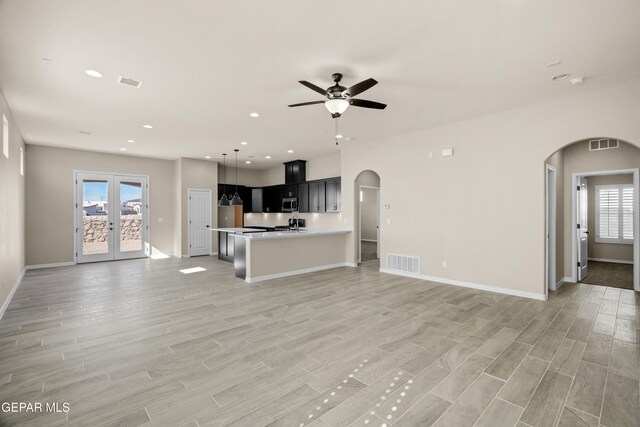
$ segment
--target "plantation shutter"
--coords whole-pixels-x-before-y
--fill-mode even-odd
[[[633,229],[634,207],[633,198],[634,198],[633,187],[627,184],[622,185],[608,185],[596,186],[596,241],[604,243],[632,243],[634,234]]]

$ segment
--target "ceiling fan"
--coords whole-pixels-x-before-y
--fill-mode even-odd
[[[318,104],[324,103],[334,119],[340,116],[350,105],[358,107],[377,109],[381,110],[386,108],[386,104],[372,101],[351,98],[369,89],[378,83],[375,79],[370,78],[347,88],[339,84],[343,76],[341,73],[334,73],[332,77],[336,85],[331,86],[325,90],[307,81],[298,81],[303,85],[327,97],[327,101],[313,101],[289,105],[289,107],[294,107]]]

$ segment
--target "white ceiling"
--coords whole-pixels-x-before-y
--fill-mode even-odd
[[[334,122],[322,104],[288,109],[287,104],[322,99],[319,95],[296,82],[305,79],[325,88],[330,85],[332,72],[343,72],[346,87],[373,76],[380,84],[357,97],[389,104],[385,111],[350,107],[339,121],[340,133],[364,141],[394,135],[620,83],[640,77],[640,3],[636,0],[455,0],[415,1],[198,0],[5,0],[0,2],[0,84],[26,142],[120,153],[166,158],[214,156],[240,148],[240,159],[255,155],[251,167],[262,168],[295,158],[307,159],[335,152]],[[550,77],[562,73],[588,77],[585,83],[574,87],[566,80],[553,82]],[[115,80],[122,75],[144,81],[140,89],[121,86]],[[87,68],[103,72],[102,80],[85,76]],[[563,64],[547,68],[547,64],[559,59]],[[251,111],[259,111],[261,118],[249,118]],[[155,126],[151,131],[140,127],[148,122]]]

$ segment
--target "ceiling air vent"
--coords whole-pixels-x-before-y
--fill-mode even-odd
[[[420,272],[420,258],[415,256],[410,256],[387,253],[387,269],[408,273],[419,274]]]
[[[608,149],[619,148],[619,140],[615,139],[602,138],[604,139],[599,139],[589,140],[589,151],[596,151]]]
[[[139,88],[142,84],[142,82],[131,78],[121,76],[118,78],[118,82],[124,85],[136,88]]]

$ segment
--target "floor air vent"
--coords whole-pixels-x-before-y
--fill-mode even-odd
[[[420,274],[420,257],[393,254],[387,253],[387,269],[394,270],[409,273]]]

